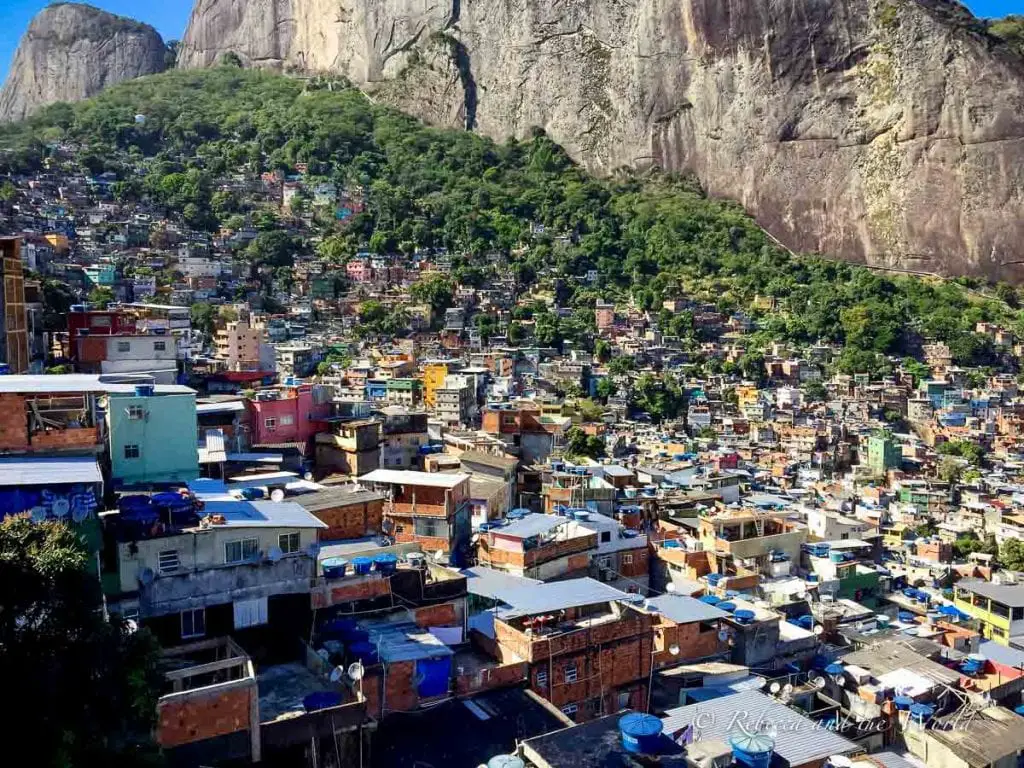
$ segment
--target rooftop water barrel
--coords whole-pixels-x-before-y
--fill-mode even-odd
[[[897,696],[892,700],[897,709],[901,711],[908,711],[915,701],[909,696]]]
[[[705,595],[701,597],[700,596],[699,601],[709,605],[716,606],[723,602],[721,598],[715,595]]]
[[[635,754],[651,754],[657,752],[662,733],[663,725],[661,720],[653,715],[632,712],[623,716],[618,723],[623,746],[626,751]]]
[[[348,561],[340,557],[332,557],[321,560],[321,571],[324,578],[332,579],[345,577],[348,566]]]
[[[805,615],[797,618],[797,625],[805,629],[811,630],[813,626],[814,619],[812,615]]]
[[[5,363],[0,363],[0,375],[10,375],[10,368],[9,364]]]
[[[843,552],[837,551],[830,552],[829,560],[834,563],[838,563],[843,562],[845,556]]]
[[[672,549],[681,547],[680,541],[676,540],[668,539],[661,543],[661,546],[664,548]]]
[[[155,389],[154,385],[150,384],[139,384],[134,387],[135,397],[148,397],[153,396]]]
[[[808,574],[807,579],[806,579],[808,583],[818,583],[819,577],[817,573]]]
[[[899,611],[898,614],[898,620],[901,622],[908,623],[913,622],[915,618],[915,614],[911,612],[905,611]]]
[[[1019,715],[1024,716],[1024,704],[1023,704],[1014,708],[1014,712]]]
[[[337,692],[329,691],[319,691],[306,695],[303,700],[303,707],[306,712],[311,712],[341,705],[342,701],[342,694]]]
[[[917,594],[917,590],[914,588],[904,588],[903,591],[903,595],[909,598],[914,599]]]
[[[492,524],[489,522],[483,522],[478,527],[478,532],[487,532],[492,529]]]
[[[397,555],[386,553],[375,556],[373,559],[374,566],[378,572],[384,575],[391,575],[397,570]]]
[[[361,556],[357,556],[352,559],[351,562],[355,575],[365,575],[370,573],[373,563],[373,562],[369,557]]]
[[[712,573],[707,575],[707,580],[710,585],[715,586],[719,583],[721,579],[721,575],[716,573]]]
[[[771,735],[764,733],[748,733],[742,730],[729,735],[729,742],[735,759],[738,764],[750,768],[768,768],[774,751],[775,740]]]
[[[621,532],[624,538],[637,538],[640,534],[640,532],[634,529],[625,529]]]
[[[722,610],[728,613],[733,613],[736,609],[735,603],[728,601],[723,601],[716,606],[721,610]]]
[[[733,614],[734,617],[739,623],[746,624],[752,623],[755,617],[754,611],[743,609],[738,609]]]
[[[830,663],[825,669],[826,674],[833,675],[839,675],[844,673],[844,668],[842,664],[836,663]]]
[[[490,759],[487,764],[487,768],[524,768],[524,761],[520,758],[514,755],[499,755]]]
[[[377,655],[375,647],[371,643],[364,641],[352,643],[349,647],[350,652],[362,662],[366,664],[375,664],[377,661]]]
[[[523,508],[517,508],[510,511],[507,515],[508,519],[513,520],[519,520],[523,519],[526,515],[530,513],[530,510]]]

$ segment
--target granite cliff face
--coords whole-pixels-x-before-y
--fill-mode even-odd
[[[30,115],[41,107],[59,101],[77,101],[94,95],[106,87],[121,81],[161,71],[166,67],[166,47],[159,34],[151,27],[86,5],[70,4],[48,5],[33,19],[18,48],[6,82],[0,92],[0,121],[20,120]]]
[[[947,0],[441,0],[197,0],[179,55],[180,66],[202,68],[232,50],[249,65],[301,72],[341,72],[372,95],[440,125],[467,127],[498,138],[524,135],[538,125],[589,168],[604,173],[623,165],[695,172],[711,194],[737,199],[772,233],[794,250],[815,251],[881,266],[1024,280],[1024,59],[987,35],[966,10]]]

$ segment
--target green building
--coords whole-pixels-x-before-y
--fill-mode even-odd
[[[115,488],[137,485],[156,485],[181,483],[198,477],[197,418],[195,391],[183,386],[171,385],[139,385],[133,393],[111,393],[108,397],[106,420],[109,439],[112,483]]]
[[[889,470],[899,468],[902,462],[902,451],[900,446],[890,433],[878,433],[871,435],[868,439],[867,462],[869,467],[874,474],[883,474]]]

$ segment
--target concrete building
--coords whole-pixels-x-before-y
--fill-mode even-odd
[[[431,442],[428,433],[428,418],[426,413],[411,413],[402,407],[390,407],[383,410],[384,421],[381,426],[380,443],[380,467],[395,469],[415,469],[421,467],[421,450]]]
[[[517,576],[545,581],[575,575],[582,576],[587,574],[592,559],[598,549],[598,534],[567,517],[553,515],[530,514],[501,527],[492,527],[482,530],[477,541],[477,560],[481,565]]]
[[[380,467],[380,448],[379,444],[380,422],[373,420],[358,420],[333,424],[330,432],[321,432],[316,435],[316,461],[318,468],[326,471],[349,475],[355,477],[372,471]]]
[[[188,387],[141,385],[130,391],[109,392],[106,414],[106,427],[108,432],[112,482],[115,488],[139,485],[179,484],[198,477],[197,427],[196,392]]]
[[[326,391],[317,385],[304,384],[277,387],[257,391],[255,398],[246,401],[246,406],[249,411],[252,434],[251,445],[278,445],[284,443],[297,443],[304,450],[317,433],[328,429],[326,419],[330,410]]]
[[[0,239],[0,318],[0,363],[5,365],[8,373],[19,374],[29,372],[29,344],[25,297],[24,269],[20,254],[21,238],[7,237]]]
[[[1024,634],[1024,584],[1017,583],[1014,577],[1012,583],[1007,583],[1011,577],[999,576],[991,582],[972,579],[963,579],[955,585],[955,606],[979,622],[982,636],[1001,645],[1011,645],[1011,637],[1015,644],[1020,644]],[[1004,583],[996,583],[996,579]]]
[[[899,444],[891,434],[880,433],[869,436],[867,443],[867,464],[871,472],[876,475],[881,475],[891,469],[898,469],[902,462],[902,450]]]
[[[263,339],[263,330],[251,327],[247,321],[239,320],[226,323],[224,328],[217,330],[215,340],[216,355],[219,359],[224,361],[228,370],[237,371],[260,370],[261,352],[261,346]]]
[[[117,374],[141,374],[151,377],[156,384],[174,384],[177,379],[177,347],[174,338],[162,333],[142,335],[134,334],[104,335],[79,334],[76,339],[76,368],[82,373]]]

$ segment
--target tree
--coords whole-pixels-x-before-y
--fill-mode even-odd
[[[937,469],[937,475],[943,481],[952,484],[958,482],[961,476],[963,469],[961,462],[954,458],[950,457],[944,457],[940,462]]]
[[[284,267],[290,269],[294,266],[294,257],[298,247],[294,239],[286,232],[279,230],[274,230],[259,233],[246,249],[245,256],[257,266],[264,265],[275,267]]]
[[[192,327],[203,332],[208,338],[213,336],[215,329],[215,325],[216,313],[214,307],[208,303],[201,302],[190,305],[190,318]]]
[[[603,456],[605,452],[603,439],[596,436],[588,436],[580,427],[571,427],[566,433],[566,456],[577,459],[582,457],[597,458]]]
[[[828,390],[822,382],[815,380],[807,382],[803,389],[804,396],[808,402],[824,402],[828,397]]]
[[[454,288],[450,280],[441,275],[432,275],[413,284],[409,290],[410,296],[416,301],[430,305],[435,315],[440,315],[452,306],[454,295]]]
[[[238,54],[232,51],[228,51],[220,56],[219,63],[221,67],[242,68],[244,64]]]
[[[119,617],[104,620],[98,577],[90,571],[92,559],[79,536],[62,522],[34,522],[25,514],[0,520],[0,671],[6,684],[17,692],[18,704],[5,713],[4,729],[31,745],[34,763],[41,766],[142,765],[156,753],[150,735],[155,722],[156,704],[162,679],[157,669],[157,645],[147,630],[132,631]]]
[[[599,339],[595,342],[594,349],[594,355],[596,360],[601,363],[606,363],[611,359],[612,349],[611,345],[606,339]]]
[[[523,341],[525,334],[523,327],[520,322],[514,321],[509,324],[508,331],[508,339],[510,344],[517,345]]]
[[[608,398],[614,396],[617,390],[616,385],[607,377],[603,377],[598,380],[595,388],[596,396],[603,402],[607,402]]]
[[[614,376],[624,376],[629,372],[636,370],[635,360],[627,356],[619,356],[612,359],[608,366],[609,373]]]
[[[1007,539],[1003,543],[999,551],[999,561],[1005,568],[1014,571],[1024,571],[1024,543],[1017,539]]]
[[[113,291],[109,288],[104,286],[100,286],[93,289],[88,296],[88,302],[100,309],[106,309],[108,305],[114,301],[114,296]]]

